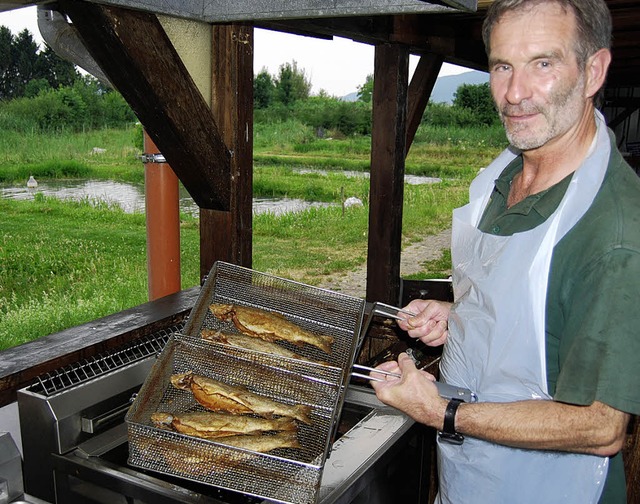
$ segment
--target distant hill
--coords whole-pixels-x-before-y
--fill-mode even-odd
[[[463,84],[481,84],[489,81],[489,73],[472,70],[461,74],[439,77],[436,81],[430,100],[431,103],[447,103],[451,104],[458,87]]]
[[[358,93],[357,91],[348,94],[340,98],[340,100],[349,102],[353,102],[357,101],[358,97]]]
[[[430,100],[431,103],[447,103],[451,104],[458,87],[463,84],[480,84],[489,81],[489,73],[472,70],[455,75],[439,77],[436,81]],[[354,92],[340,98],[344,101],[356,101],[358,97],[358,93]]]

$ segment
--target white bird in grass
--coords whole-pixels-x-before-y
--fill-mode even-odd
[[[30,176],[28,181],[27,183],[27,187],[30,188],[35,188],[39,185],[38,184],[36,180],[33,176]]]

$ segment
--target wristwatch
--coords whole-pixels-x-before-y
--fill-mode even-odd
[[[438,433],[440,438],[444,441],[454,444],[461,445],[464,440],[464,436],[455,430],[455,417],[458,407],[464,401],[457,399],[451,399],[448,404],[445,411],[443,430]]]

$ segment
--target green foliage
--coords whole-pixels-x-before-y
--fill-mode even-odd
[[[263,68],[257,75],[254,80],[253,86],[254,100],[254,107],[257,109],[265,109],[273,103],[275,95],[275,84],[273,78],[266,68]]]
[[[115,91],[104,89],[98,81],[90,76],[76,81],[70,86],[65,86],[54,89],[46,87],[40,89],[36,96],[19,98],[0,104],[0,126],[13,124],[13,128],[21,128],[23,132],[35,130],[46,132],[66,130],[79,131],[89,129],[109,127],[122,127],[135,121],[135,115],[120,94]],[[43,81],[38,81],[33,87],[39,87]]]
[[[49,178],[103,178],[141,183],[144,179],[143,164],[138,160],[143,148],[133,146],[135,127],[131,128],[90,130],[81,133],[63,132],[43,134],[42,132],[3,130],[0,136],[0,182],[8,182],[26,184],[29,175],[33,175],[38,180]],[[98,154],[93,151],[94,146],[104,150]]]
[[[91,205],[87,202],[63,202],[37,194],[33,201],[0,200],[0,210],[5,217],[0,225],[0,348],[5,348],[84,322],[146,302],[146,261],[144,225],[144,214],[127,214],[113,207]]]
[[[508,144],[504,130],[501,125],[497,124],[482,127],[472,126],[463,126],[447,124],[426,124],[423,122],[419,127],[414,140],[413,150],[416,145],[427,144],[443,146],[451,146],[454,148],[491,148],[504,149]]]
[[[143,214],[127,214],[111,204],[96,202],[63,202],[37,195],[30,201],[0,199],[0,326],[0,348],[6,348],[143,303],[147,300],[145,224]],[[316,285],[366,262],[369,178],[348,176],[334,169],[368,169],[371,143],[369,136],[355,135],[339,139],[317,138],[313,127],[291,118],[281,122],[254,123],[255,166],[253,179],[255,196],[283,196],[327,202],[330,206],[297,213],[255,215],[253,222],[253,267],[258,270]],[[417,186],[405,184],[403,218],[403,241],[407,243],[449,227],[452,208],[465,204],[470,180],[501,148],[482,144],[482,137],[491,137],[494,128],[438,128],[422,124],[407,158],[406,173],[439,176],[443,182]],[[132,125],[120,130],[91,130],[83,133],[61,132],[52,134],[4,132],[0,136],[0,176],[22,169],[17,180],[24,184],[32,168],[37,179],[59,176],[143,181],[143,166],[136,157],[141,151],[131,147],[135,135],[142,130]],[[199,220],[182,214],[180,232],[182,288],[199,285]],[[446,256],[437,264],[424,264],[424,276],[447,274]],[[363,207],[341,208],[342,198],[357,195],[364,203]],[[93,146],[106,148],[99,156],[90,153]],[[317,169],[311,172],[300,170],[302,165]]]
[[[462,109],[473,117],[478,124],[490,125],[496,123],[498,119],[491,93],[489,83],[484,83],[480,84],[463,84],[457,88],[454,98],[453,103],[454,108]]]
[[[278,76],[275,77],[269,74],[266,68],[263,68],[254,79],[254,108],[258,110],[273,106],[279,107],[285,111],[292,106],[298,101],[305,100],[309,97],[310,91],[312,86],[304,71],[298,68],[296,61],[290,63],[286,63],[280,66]]]
[[[364,84],[358,87],[358,100],[367,103],[371,103],[373,94],[373,73],[366,76],[366,80]]]
[[[313,97],[297,104],[292,112],[301,121],[312,126],[316,129],[321,128],[325,130],[335,130],[347,136],[356,134],[367,135],[371,132],[371,105],[364,102],[348,102],[326,97]]]
[[[286,63],[280,66],[278,76],[275,82],[275,94],[278,101],[285,106],[289,106],[299,100],[303,100],[309,97],[311,86],[311,82],[306,76],[304,70],[298,69],[295,59],[292,63]]]
[[[50,47],[46,46],[44,50],[40,51],[30,32],[26,29],[14,36],[6,26],[0,26],[0,101],[27,96],[34,96],[34,85],[29,84],[33,81],[39,81],[35,87],[40,91],[43,87],[44,82],[48,83],[48,88],[55,89],[59,87],[72,85],[80,76],[74,65],[58,57]]]
[[[314,140],[315,136],[312,127],[292,117],[280,119],[271,117],[267,114],[258,114],[256,111],[256,116],[254,124],[254,150],[259,151],[265,147],[269,147],[271,151],[280,149],[295,144],[305,144]]]
[[[321,137],[341,135],[348,136],[357,134],[368,135],[371,131],[371,105],[363,102],[346,102],[332,97],[322,96],[314,96],[304,100],[299,100],[289,106],[280,103],[271,106],[266,109],[256,110],[254,114],[255,122],[265,124],[284,123],[290,120],[294,120],[309,127]]]

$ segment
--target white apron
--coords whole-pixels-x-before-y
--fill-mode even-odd
[[[449,337],[444,349],[440,368],[443,381],[476,391],[480,402],[505,402],[530,399],[550,399],[547,389],[545,354],[545,307],[549,270],[553,247],[587,211],[600,187],[608,164],[611,149],[607,129],[600,113],[596,112],[597,130],[595,147],[574,175],[559,207],[546,222],[529,231],[508,236],[498,236],[482,233],[477,226],[493,188],[495,180],[516,155],[507,149],[473,181],[470,190],[470,204],[454,211],[452,234],[453,285],[456,302],[449,317]],[[484,503],[491,504],[586,504],[598,502],[608,469],[608,459],[597,456],[511,448],[468,437],[461,446],[438,440],[438,459],[440,474],[440,491],[436,502],[456,504]]]

